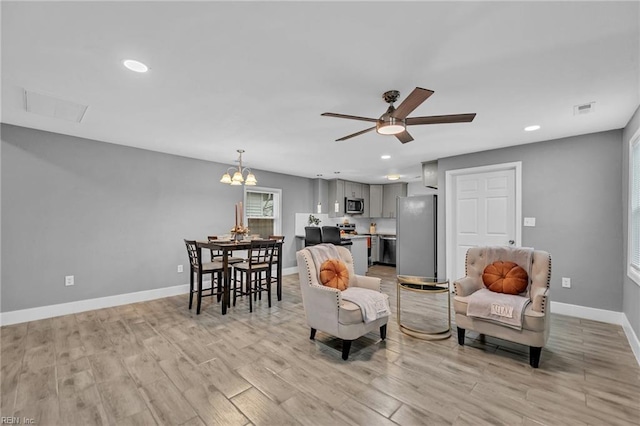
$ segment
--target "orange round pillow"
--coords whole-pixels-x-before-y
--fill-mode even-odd
[[[338,259],[330,259],[322,263],[320,270],[320,280],[323,285],[340,290],[345,290],[349,284],[349,273],[346,264],[342,261]]]
[[[485,286],[490,290],[495,292],[516,295],[526,291],[528,284],[528,276],[526,271],[515,263],[511,262],[496,261],[485,268],[482,277]]]

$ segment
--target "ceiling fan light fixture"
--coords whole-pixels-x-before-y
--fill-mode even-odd
[[[398,134],[403,132],[406,128],[404,120],[397,119],[389,115],[385,114],[377,121],[376,125],[376,129],[377,133],[385,135],[393,135]]]

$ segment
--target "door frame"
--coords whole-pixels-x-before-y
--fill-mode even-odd
[[[515,218],[516,222],[515,227],[515,246],[521,246],[522,230],[522,161],[503,163],[469,168],[449,170],[445,171],[445,216],[446,220],[445,237],[446,251],[445,264],[445,268],[448,278],[452,281],[462,277],[452,277],[455,254],[453,225],[455,218],[455,207],[453,197],[455,194],[455,183],[458,177],[473,174],[509,170],[514,170],[515,174]]]

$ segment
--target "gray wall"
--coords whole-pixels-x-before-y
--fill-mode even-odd
[[[3,124],[1,152],[2,210],[2,295],[0,308],[2,312],[166,287],[189,283],[188,273],[177,274],[177,264],[183,264],[188,272],[188,261],[183,239],[201,239],[208,235],[228,233],[234,221],[233,205],[243,198],[243,188],[219,184],[219,178],[229,165],[191,159]],[[283,233],[287,238],[284,249],[284,267],[295,266],[294,227],[294,212],[308,210],[313,203],[313,180],[255,170],[260,187],[282,188],[283,218]],[[75,287],[64,287],[64,275],[75,275]]]
[[[439,268],[445,271],[445,171],[493,164],[522,161],[522,217],[536,217],[536,228],[522,227],[522,245],[549,251],[552,257],[551,301],[560,302],[615,311],[622,311],[622,272],[620,266],[622,255],[622,198],[621,194],[622,142],[621,131],[617,130],[500,149],[440,159],[438,164],[439,192],[442,201],[439,205]],[[561,288],[561,277],[571,277],[572,289]]]
[[[640,286],[630,279],[627,274],[628,226],[628,215],[629,201],[628,196],[629,184],[629,143],[631,139],[640,127],[640,107],[639,107],[625,128],[622,135],[623,145],[623,162],[622,166],[623,174],[622,178],[623,186],[622,191],[623,201],[623,243],[622,247],[623,253],[623,311],[635,332],[636,336],[640,336]]]

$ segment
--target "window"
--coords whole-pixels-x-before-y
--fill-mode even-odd
[[[629,262],[628,269],[628,274],[636,283],[640,285],[640,133],[639,131],[631,141],[630,152],[629,183],[629,216],[628,233],[629,243],[628,258]]]
[[[255,187],[250,189],[245,186],[245,215],[251,235],[260,235],[261,238],[267,238],[271,235],[280,235],[281,225],[280,205],[281,193],[280,189],[261,188]]]

